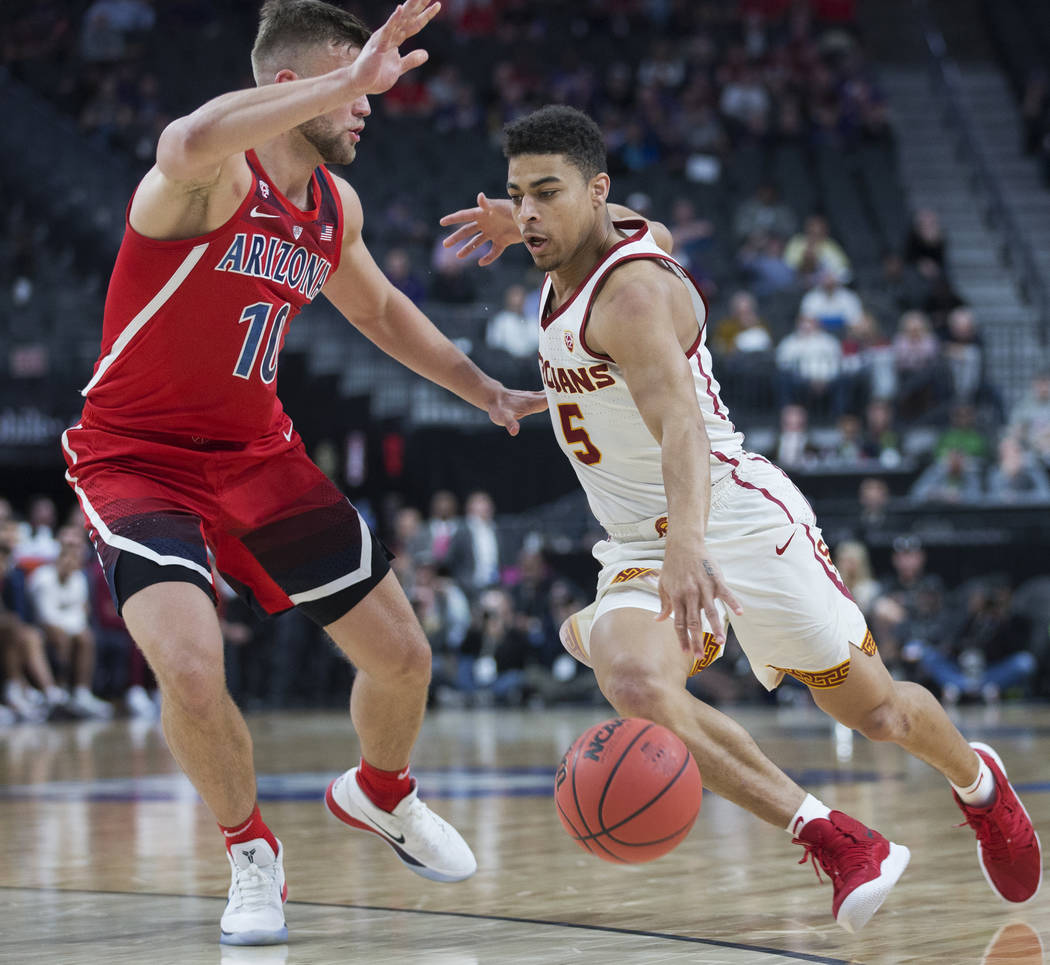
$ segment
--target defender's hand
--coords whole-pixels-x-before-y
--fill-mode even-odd
[[[357,58],[348,69],[348,86],[362,94],[380,94],[391,88],[404,73],[427,62],[428,53],[421,49],[415,50],[402,57],[397,48],[408,39],[420,32],[441,9],[441,3],[428,0],[409,0],[398,6],[383,26],[373,33]]]
[[[656,619],[662,622],[673,614],[675,629],[683,651],[701,656],[704,652],[701,613],[706,614],[714,636],[719,646],[725,643],[725,632],[715,602],[718,598],[737,615],[743,614],[742,608],[726,584],[720,569],[701,544],[688,548],[672,543],[669,539],[658,586],[662,608]]]
[[[505,427],[511,436],[516,436],[519,431],[519,420],[528,415],[544,411],[549,407],[546,392],[514,390],[501,387],[499,394],[487,410],[489,417],[494,424]]]
[[[457,253],[457,258],[464,258],[475,253],[484,243],[491,243],[491,248],[479,259],[478,264],[483,267],[493,263],[510,245],[522,242],[522,238],[513,216],[513,206],[509,199],[490,199],[483,193],[478,193],[476,207],[456,211],[442,217],[438,223],[445,227],[457,224],[463,225],[443,241],[443,247],[452,247],[463,242]]]

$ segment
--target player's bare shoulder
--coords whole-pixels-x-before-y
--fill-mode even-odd
[[[192,179],[178,179],[165,172],[159,162],[142,179],[133,198],[129,214],[130,225],[136,232],[150,239],[168,241],[188,239],[201,236],[217,229],[234,216],[252,186],[253,177],[245,155],[238,154],[224,160],[215,171],[204,177]]]
[[[352,243],[360,238],[363,227],[364,213],[360,197],[352,185],[343,178],[329,172],[338,193],[343,215],[343,244]]]
[[[663,322],[672,327],[681,344],[688,344],[696,335],[696,320],[691,300],[680,278],[660,259],[646,258],[632,260],[619,265],[611,272],[595,299],[591,314],[591,327],[588,333],[592,347],[598,349],[604,333],[611,340],[617,339],[613,329],[653,330]],[[639,326],[639,320],[647,320],[651,325]]]

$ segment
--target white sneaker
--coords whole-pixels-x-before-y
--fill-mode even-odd
[[[114,713],[112,705],[96,697],[85,685],[75,687],[68,705],[71,710],[82,714],[87,717],[100,720],[108,720],[112,718]]]
[[[125,695],[125,703],[131,717],[148,720],[155,720],[158,716],[158,709],[144,688],[140,684],[129,687]]]
[[[233,845],[226,853],[233,872],[227,905],[220,922],[221,930],[220,943],[228,945],[274,945],[286,942],[288,936],[283,907],[287,894],[283,864],[283,847],[278,839],[278,852],[276,856],[265,839],[259,838]]]
[[[371,802],[358,785],[356,767],[346,772],[330,784],[326,792],[325,805],[334,816],[347,825],[374,833],[391,846],[404,864],[417,874],[434,881],[451,882],[460,881],[474,874],[478,866],[472,851],[457,831],[420,801],[415,788],[390,812],[383,811]]]
[[[6,705],[0,704],[0,727],[10,726],[16,722],[18,718],[14,711],[7,707]]]
[[[4,688],[4,699],[7,705],[19,719],[31,722],[41,722],[46,719],[48,712],[42,701],[34,701],[30,696],[25,687],[17,681],[8,680]]]

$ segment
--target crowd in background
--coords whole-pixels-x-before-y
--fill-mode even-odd
[[[557,631],[566,618],[589,603],[594,590],[559,571],[549,535],[533,531],[513,547],[486,492],[469,493],[461,509],[454,493],[437,491],[426,515],[415,507],[400,505],[381,529],[395,554],[393,565],[434,652],[431,700],[435,706],[531,706],[602,702],[593,675],[562,650]],[[0,499],[0,726],[48,720],[108,719],[117,714],[155,720],[160,706],[152,675],[118,615],[98,559],[90,549],[76,506],[60,526],[53,501],[37,496],[21,519]],[[833,548],[833,557],[848,588],[867,617],[891,673],[930,684],[947,704],[970,700],[996,703],[1005,697],[1045,696],[1049,619],[1045,606],[1050,577],[1015,588],[1006,577],[991,574],[950,589],[927,568],[921,540],[910,535],[894,542],[891,570],[873,575],[865,543],[846,539]],[[248,708],[342,706],[354,671],[319,629],[294,611],[260,623],[216,573],[217,607],[226,647],[227,676],[233,697]],[[759,688],[731,634],[725,656],[689,682],[692,689],[712,703],[797,699],[801,691],[789,682],[771,697]]]
[[[822,210],[802,211],[761,178],[722,223],[708,217],[689,190],[660,200],[639,191],[621,201],[669,225],[678,257],[700,283],[711,307],[707,337],[730,408],[753,415],[749,444],[791,471],[851,468],[870,474],[860,488],[858,517],[877,519],[890,497],[880,473],[911,464],[917,469],[908,500],[945,505],[1050,503],[1050,369],[1036,374],[1022,400],[1008,406],[989,375],[985,324],[954,290],[948,264],[949,239],[932,209],[917,210],[904,237],[891,239],[872,274]],[[791,143],[838,148],[891,141],[888,109],[856,34],[849,0],[715,2],[690,0],[585,0],[571,7],[541,0],[452,0],[431,28],[434,57],[374,105],[387,119],[413,121],[443,139],[476,136],[493,142],[503,123],[549,101],[570,103],[590,112],[604,129],[613,178],[650,174],[699,188],[728,182],[744,151]],[[593,586],[562,573],[543,529],[509,541],[489,495],[441,492],[425,508],[403,506],[376,525],[397,556],[393,564],[435,652],[433,700],[437,705],[526,704],[600,700],[592,676],[562,652],[556,631],[567,615],[590,602]],[[150,718],[159,713],[152,678],[117,614],[77,512],[61,526],[53,504],[43,497],[15,511],[0,499],[2,722],[130,714]],[[950,589],[926,571],[923,549],[910,537],[894,547],[891,571],[872,575],[864,542],[842,542],[832,552],[895,674],[929,682],[948,702],[1037,694],[1045,684],[1047,625],[1007,579],[993,575]],[[95,0],[74,6],[43,0],[14,21],[0,42],[5,68],[36,80],[94,144],[149,165],[159,131],[184,104],[172,103],[149,55],[167,17],[212,30],[212,5],[203,1]],[[309,622],[293,612],[261,625],[218,579],[230,688],[243,704],[272,707],[342,703],[352,670]],[[422,306],[476,304],[487,275],[465,271],[409,194],[392,193],[370,223],[370,237],[393,284]],[[535,383],[537,276],[502,290],[472,354],[483,367],[511,383]],[[32,300],[45,231],[31,211],[17,204],[8,209],[0,269],[15,306]],[[732,642],[725,657],[690,683],[712,701],[763,699]],[[1045,143],[1046,82],[1035,75],[1025,109],[1032,151]],[[538,68],[525,52],[542,38],[558,38],[553,67]],[[595,60],[577,52],[606,37],[609,54]],[[764,314],[773,304],[787,309],[783,318]]]

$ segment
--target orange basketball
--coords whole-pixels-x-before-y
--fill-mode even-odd
[[[686,837],[695,820],[701,804],[702,784],[698,766],[683,742],[671,731],[650,721],[637,718],[615,718],[591,727],[572,744],[559,765],[555,785],[555,801],[559,817],[568,834],[585,850],[605,860],[617,863],[639,863],[653,860],[671,851]]]

